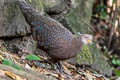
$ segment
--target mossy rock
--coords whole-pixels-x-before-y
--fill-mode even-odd
[[[38,10],[42,16],[44,14],[44,10],[43,1],[41,0],[26,0],[29,5],[36,10]]]
[[[93,57],[92,57],[89,47],[92,45],[84,45],[81,50],[80,55],[79,53],[76,57],[76,62],[81,65],[83,64],[84,65],[92,65],[93,63]]]
[[[91,26],[89,26],[92,13],[92,9],[93,1],[95,0],[71,0],[73,1],[72,4],[72,8],[71,8],[69,13],[65,16],[65,19],[68,21],[69,25],[73,32],[77,34],[78,32],[83,33],[90,33],[90,29],[89,27]],[[94,44],[87,46],[88,45],[84,46],[83,47],[81,53],[79,54],[74,58],[70,60],[71,63],[75,63],[81,65],[91,65],[94,70],[95,68],[95,70],[100,72],[102,74],[106,75],[111,76],[112,72],[112,70],[110,66],[105,59],[102,53],[96,46],[96,44]]]
[[[58,14],[66,10],[67,4],[67,0],[43,0],[43,2],[44,8],[46,13]]]
[[[0,2],[0,31],[1,29],[0,33],[0,37],[10,37],[23,36],[27,35],[31,33],[31,28],[26,22],[23,16],[23,15],[20,10],[16,2],[16,0],[3,0],[1,1]],[[40,0],[31,0],[31,3],[30,0],[26,0],[29,4],[30,2],[30,6],[38,10],[39,10],[40,13],[44,13],[44,9],[42,5],[42,1]]]
[[[90,23],[90,21],[92,13],[92,8],[93,0],[70,0],[72,1],[71,5],[72,3],[72,9],[71,7],[70,11],[65,17],[69,23],[69,24],[71,28],[74,32],[75,33],[79,32],[82,33],[90,33],[89,25],[86,25]]]

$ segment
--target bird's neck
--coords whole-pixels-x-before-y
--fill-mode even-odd
[[[74,37],[72,41],[73,44],[74,42],[74,46],[78,48],[82,46],[83,46],[82,37],[80,36],[76,36],[78,37]]]
[[[73,47],[74,50],[72,50],[76,52],[73,54],[78,54],[80,51],[83,45],[84,45],[82,41],[80,40],[82,39],[81,36],[77,36],[79,37],[74,37],[71,43],[72,43]]]

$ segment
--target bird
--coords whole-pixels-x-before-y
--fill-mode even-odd
[[[47,16],[41,15],[39,11],[36,10],[29,6],[29,4],[24,0],[17,0],[17,4],[18,4],[20,9],[22,13],[25,18],[26,21],[29,25],[31,27],[33,39],[38,43],[40,49],[42,49],[44,51],[50,56],[52,63],[56,64],[59,71],[61,72],[63,71],[61,65],[61,61],[66,60],[67,60],[74,57],[79,53],[80,53],[82,46],[87,44],[91,44],[92,42],[93,36],[89,34],[81,34],[77,36],[75,36],[66,28],[60,23],[57,21]]]

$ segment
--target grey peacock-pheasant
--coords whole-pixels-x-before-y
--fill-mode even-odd
[[[86,34],[82,34],[78,36],[77,37],[73,36],[73,34],[61,24],[55,20],[49,17],[44,16],[40,14],[37,10],[32,9],[26,2],[25,0],[18,0],[17,3],[19,5],[20,9],[24,16],[27,23],[31,26],[32,30],[32,32],[34,40],[36,40],[41,49],[48,53],[49,57],[50,56],[53,63],[58,63],[59,67],[61,67],[60,66],[59,62],[62,60],[66,60],[74,57],[79,53],[80,53],[81,47],[85,44],[91,43],[92,39],[92,35]],[[59,69],[61,68],[57,68]]]

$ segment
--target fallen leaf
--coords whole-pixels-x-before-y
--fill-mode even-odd
[[[0,55],[0,62],[4,59],[2,55]]]
[[[106,80],[102,77],[98,77],[94,80]]]
[[[19,76],[13,73],[8,71],[4,71],[5,75],[15,80],[26,80],[26,79]]]
[[[29,60],[34,60],[38,61],[41,60],[39,57],[33,54],[30,54],[26,56],[26,59]]]
[[[33,70],[32,69],[26,62],[25,67],[25,68],[29,69]]]
[[[64,80],[63,76],[62,75],[58,73],[58,79],[60,80]]]
[[[34,64],[32,67],[33,70],[36,70],[37,69]]]

